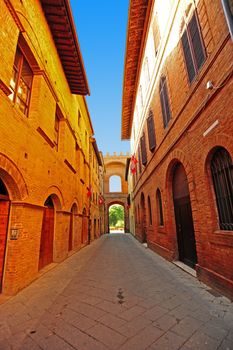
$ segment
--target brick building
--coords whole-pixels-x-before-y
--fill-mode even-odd
[[[166,258],[194,268],[199,279],[223,291],[233,297],[233,187],[232,167],[233,145],[233,119],[232,115],[233,93],[232,76],[233,48],[231,35],[232,27],[232,2],[225,0],[198,0],[163,1],[155,0],[131,0],[129,14],[125,62],[122,117],[122,139],[131,139],[131,151],[137,158],[137,173],[127,175],[133,178],[132,195],[135,211],[135,233],[138,239],[147,242],[149,247]]]
[[[98,237],[104,233],[104,211],[103,188],[103,182],[104,180],[102,175],[103,173],[104,164],[103,157],[101,152],[99,152],[96,141],[93,137],[91,141],[92,147],[91,158],[90,163],[90,167],[93,169],[90,173],[91,178],[90,183],[91,183],[90,196],[90,224],[91,228],[90,231],[91,235],[90,239],[93,240]]]
[[[76,251],[88,242],[88,232],[90,216],[90,202],[87,195],[91,179],[98,176],[99,166],[90,167],[90,154],[92,146],[93,128],[84,96],[90,93],[69,3],[67,0],[56,1],[44,0],[38,1],[0,0],[0,24],[1,28],[0,39],[0,147],[0,291],[6,294],[14,294],[38,276],[38,272],[52,262],[59,262],[65,259],[72,251]],[[94,191],[98,192],[97,183]]]
[[[123,153],[118,154],[115,152],[112,156],[108,153],[103,157],[104,159],[105,172],[104,175],[104,190],[105,212],[105,233],[110,233],[109,224],[109,209],[112,205],[117,204],[122,205],[124,209],[124,231],[129,233],[129,219],[128,196],[128,184],[125,178],[125,170],[127,161],[129,154],[124,155]]]

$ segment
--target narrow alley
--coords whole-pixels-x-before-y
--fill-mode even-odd
[[[86,350],[112,349],[139,350],[147,349],[172,350],[204,349],[215,350],[233,350],[233,304],[226,298],[218,294],[173,264],[168,262],[142,245],[129,234],[112,234],[103,236],[76,254],[72,255],[62,263],[54,266],[26,288],[0,306],[1,319],[0,324],[0,350],[17,349],[29,350],[44,349],[69,350],[73,349]]]

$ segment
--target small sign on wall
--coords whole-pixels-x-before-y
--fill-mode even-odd
[[[17,240],[19,235],[19,229],[15,228],[12,228],[10,231],[10,240]]]

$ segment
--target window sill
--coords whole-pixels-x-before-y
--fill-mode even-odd
[[[164,226],[158,226],[158,232],[162,234],[166,234],[167,233]]]
[[[218,245],[230,247],[233,247],[233,231],[217,230],[215,231],[214,231],[210,238],[210,243],[214,245]]]

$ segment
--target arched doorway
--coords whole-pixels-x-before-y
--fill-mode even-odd
[[[77,205],[74,203],[72,206],[70,213],[71,213],[70,215],[70,219],[69,234],[68,251],[71,251],[73,248],[73,242],[74,230],[75,222],[74,217],[76,213],[77,215]]]
[[[142,193],[141,196],[141,227],[142,242],[145,243],[147,242],[147,228],[146,219],[146,215],[145,200],[144,193]]]
[[[109,233],[125,233],[125,209],[123,204],[115,203],[114,203],[109,206],[108,211]]]
[[[194,267],[197,262],[196,246],[192,213],[189,190],[188,185],[187,178],[184,167],[181,163],[176,164],[174,169],[172,185],[175,216],[177,236],[178,249],[179,255],[179,260],[192,267]]]
[[[54,229],[54,204],[51,196],[49,196],[45,202],[44,205],[45,206],[43,216],[41,235],[40,247],[39,264],[39,270],[49,264],[53,261],[53,251]]]
[[[0,293],[2,290],[2,283],[4,267],[5,255],[6,250],[7,234],[8,227],[9,215],[10,204],[9,195],[7,190],[6,187],[1,179],[0,180]]]

